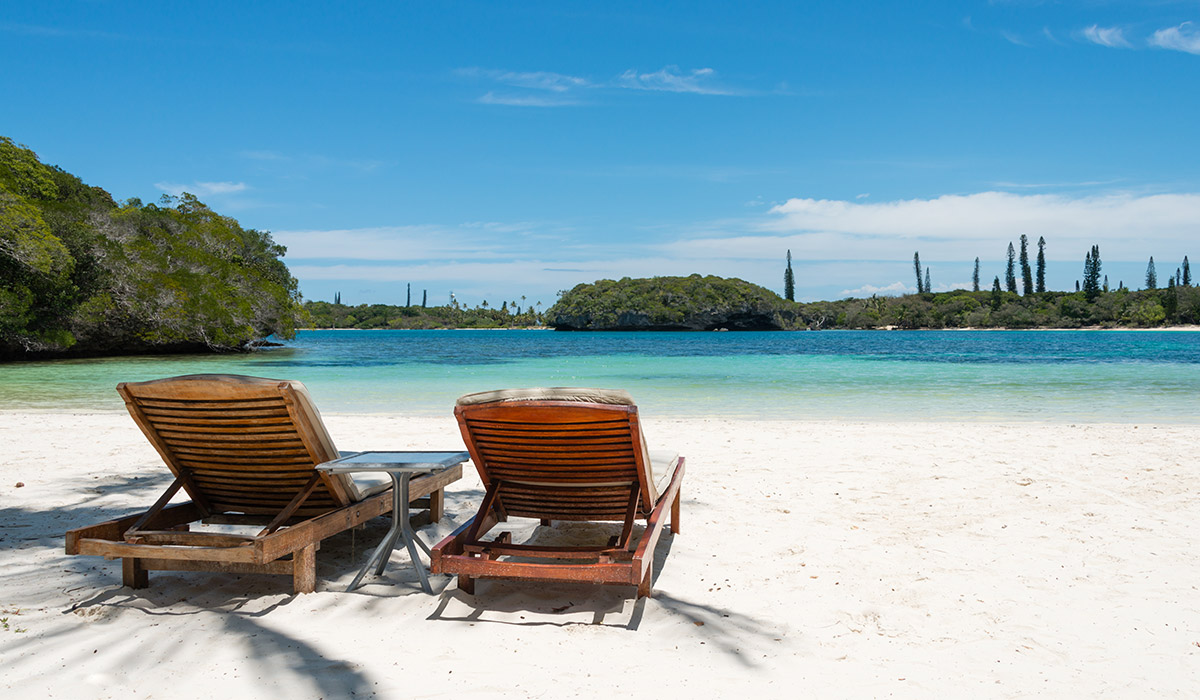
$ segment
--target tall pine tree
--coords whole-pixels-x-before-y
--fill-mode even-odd
[[[1046,291],[1045,278],[1046,265],[1045,252],[1045,241],[1044,237],[1039,237],[1038,246],[1038,253],[1036,261],[1036,293],[1043,293]]]
[[[1015,293],[1018,291],[1015,271],[1016,256],[1013,244],[1010,241],[1007,251],[1007,261],[1005,283],[1007,292]]]
[[[928,266],[925,268],[924,289],[926,293],[930,293],[932,291],[931,287],[930,274],[930,270]]]
[[[925,292],[922,275],[922,268],[919,257],[919,252],[914,252],[914,266],[916,278],[917,290],[918,294]]]
[[[980,292],[980,261],[978,257],[976,257],[974,262],[973,281],[973,292]]]
[[[1100,291],[1101,261],[1098,245],[1094,245],[1086,255],[1085,260],[1083,278],[1083,290],[1086,296],[1089,301],[1094,300],[1098,295]]]
[[[1023,233],[1020,237],[1020,265],[1022,277],[1022,294],[1027,297],[1034,292],[1034,283],[1033,276],[1029,261],[1028,248],[1028,237]]]
[[[1145,285],[1146,289],[1157,289],[1157,279],[1153,257],[1151,256],[1147,267]]]
[[[1182,278],[1181,278],[1183,286],[1190,286],[1192,281],[1188,258],[1185,254],[1183,261],[1182,268]]]
[[[789,301],[795,301],[795,284],[792,266],[790,248],[786,256],[786,266],[784,276],[784,296]]]

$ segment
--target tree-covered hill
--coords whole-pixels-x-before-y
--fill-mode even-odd
[[[189,194],[144,205],[138,199],[118,204],[105,190],[87,185],[66,171],[40,162],[35,153],[0,135],[0,359],[199,350],[241,350],[272,333],[290,338],[300,308],[297,284],[280,258],[286,250],[273,242],[268,233],[242,228],[234,219],[217,214]]]
[[[591,284],[581,284],[564,293],[546,313],[547,323],[559,330],[771,330],[795,327],[794,305],[767,289],[739,279],[694,275],[686,277],[624,278],[618,281],[601,280]]]
[[[562,330],[628,330],[795,329],[1050,328],[1123,327],[1150,328],[1172,325],[1200,324],[1200,286],[1177,284],[1162,289],[1064,292],[1019,293],[1000,291],[922,293],[891,297],[852,298],[805,303],[790,302],[761,287],[741,280],[696,276],[609,280],[575,286],[544,314],[548,325]]]

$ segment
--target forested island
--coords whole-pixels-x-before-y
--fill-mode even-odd
[[[88,185],[62,169],[42,163],[33,152],[0,135],[0,359],[195,351],[246,350],[270,335],[291,338],[301,313],[298,285],[281,259],[285,251],[267,233],[243,228],[233,219],[216,213],[192,196],[165,197],[156,204],[144,204],[135,198],[118,204],[104,189]]]
[[[546,326],[559,330],[736,330],[909,329],[976,328],[990,329],[1155,327],[1200,324],[1200,287],[1177,284],[1162,289],[1063,292],[1051,291],[1022,294],[994,288],[990,291],[957,291],[794,303],[763,287],[738,279],[694,275],[687,277],[628,278],[576,285],[544,312],[505,304],[500,308],[449,306],[430,307],[377,305],[352,306],[322,302],[305,303],[310,328],[517,328]]]

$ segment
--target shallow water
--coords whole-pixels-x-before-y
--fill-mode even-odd
[[[9,410],[123,410],[115,384],[182,374],[220,372],[297,379],[307,384],[324,412],[449,414],[457,396],[469,392],[516,386],[593,386],[629,389],[644,412],[660,416],[718,415],[727,417],[884,420],[1021,420],[1200,423],[1200,332],[1033,331],[853,331],[726,333],[558,333],[550,331],[303,331],[284,347],[243,355],[154,356],[0,364],[0,405]]]

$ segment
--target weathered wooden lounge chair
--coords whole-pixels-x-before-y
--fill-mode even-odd
[[[434,547],[431,559],[434,573],[457,574],[459,590],[473,594],[476,578],[523,579],[637,586],[638,597],[650,596],[655,547],[664,527],[669,505],[672,533],[679,533],[680,488],[685,461],[676,455],[652,455],[645,446],[636,407],[628,393],[616,390],[554,388],[506,390],[467,395],[458,400],[455,412],[465,442],[487,492],[475,517]],[[508,531],[490,540],[482,539],[496,524],[510,517],[537,518],[546,526],[554,520],[579,521],[621,521],[621,532],[606,543],[587,547],[514,544]],[[646,520],[640,537],[634,537],[635,520]]]
[[[315,465],[340,457],[304,385],[299,382],[230,375],[194,375],[137,383],[121,383],[117,388],[133,418],[177,478],[146,513],[69,531],[66,535],[66,553],[122,558],[124,584],[137,589],[148,585],[147,570],[185,570],[242,573],[291,574],[295,593],[315,590],[315,554],[322,540],[392,510],[392,499],[387,476],[370,482],[316,471]],[[441,519],[444,487],[461,477],[461,464],[412,480],[409,491],[413,500],[423,499],[433,521]],[[262,529],[250,535],[192,531],[188,528],[198,521],[206,525],[250,525]],[[181,488],[193,499],[189,502],[166,505]]]

